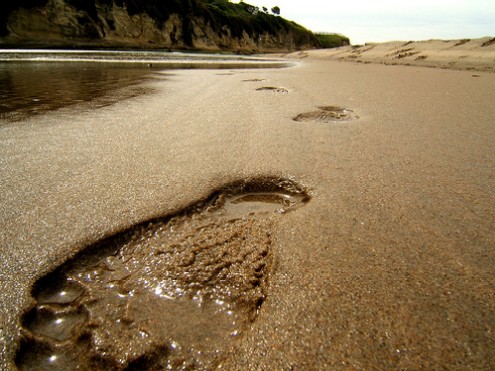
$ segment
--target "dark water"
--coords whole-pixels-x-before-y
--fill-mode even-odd
[[[88,108],[96,108],[109,105],[119,100],[138,96],[150,90],[143,86],[142,82],[159,77],[146,65],[128,65],[106,63],[36,62],[5,62],[0,64],[0,120],[8,122],[17,121],[52,110],[79,103],[89,103]]]

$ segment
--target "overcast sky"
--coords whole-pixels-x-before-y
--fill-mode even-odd
[[[296,22],[315,32],[332,32],[341,33],[349,37],[354,44],[395,40],[411,40],[476,38],[486,36],[495,36],[495,0],[344,0],[243,0],[247,3],[261,7],[268,7],[279,6],[283,17]]]

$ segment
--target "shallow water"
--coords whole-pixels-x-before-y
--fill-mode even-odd
[[[227,216],[234,217],[239,217],[243,215],[250,215],[263,212],[268,212],[273,211],[281,213],[297,208],[305,201],[305,196],[302,194],[290,194],[273,192],[267,193],[254,192],[256,193],[247,193],[228,197],[225,201],[224,209]]]
[[[73,51],[51,50],[0,50],[0,120],[9,122],[22,120],[31,116],[79,103],[91,103],[87,108],[97,108],[107,106],[121,100],[138,96],[151,90],[141,84],[154,78],[164,78],[164,74],[155,74],[160,70],[201,68],[209,69],[286,67],[287,62],[231,55],[190,53],[173,53],[150,51]]]
[[[7,62],[9,63],[0,63],[0,119],[8,121],[18,121],[28,117],[75,104],[91,102],[90,108],[96,108],[108,105],[120,100],[144,94],[147,90],[139,84],[152,78],[152,73],[145,65],[127,67],[113,64],[79,63]]]

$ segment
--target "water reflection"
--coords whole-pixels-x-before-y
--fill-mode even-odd
[[[70,105],[85,102],[90,102],[90,108],[96,108],[112,104],[120,100],[144,94],[147,90],[141,83],[154,77],[148,66],[124,66],[120,64],[82,63],[64,63],[9,62],[0,64],[0,120],[13,121],[18,121],[47,111],[54,110]]]

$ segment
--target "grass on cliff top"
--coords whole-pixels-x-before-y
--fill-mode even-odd
[[[291,32],[301,38],[301,42],[307,42],[311,39],[315,42],[314,37],[311,32],[296,23],[288,21],[281,17],[266,13],[257,7],[244,2],[236,4],[225,0],[196,0],[195,15],[202,16],[215,25],[220,26],[216,29],[220,29],[225,25],[229,27],[233,37],[242,37],[244,31],[251,35],[260,35],[264,33],[268,33],[275,36],[281,32]]]
[[[350,45],[350,41],[349,38],[340,34],[330,33],[329,34],[325,33],[316,33],[315,36],[321,48],[333,48],[348,45]]]

